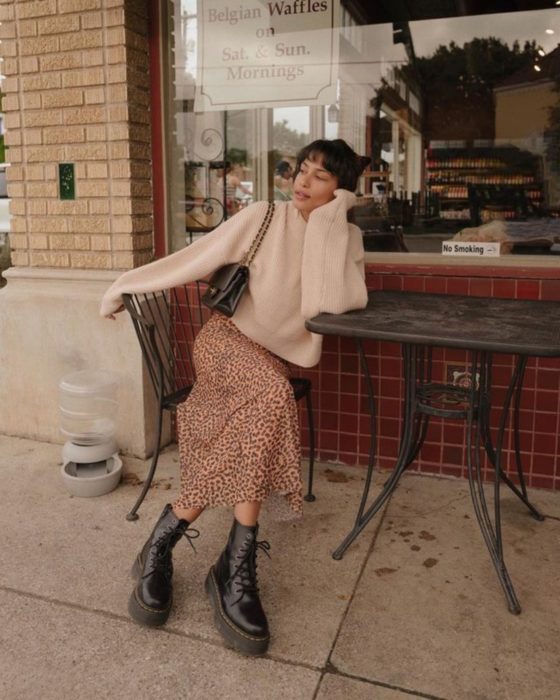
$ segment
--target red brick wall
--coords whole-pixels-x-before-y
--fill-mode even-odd
[[[365,385],[361,376],[354,342],[346,339],[326,338],[321,363],[313,370],[302,370],[301,374],[313,379],[317,453],[318,459],[352,465],[366,465],[369,447],[369,422]],[[506,298],[560,300],[560,274],[555,270],[529,268],[433,267],[422,266],[368,265],[367,280],[369,289],[399,290],[479,296],[483,299],[490,296]],[[528,486],[560,489],[560,360],[531,358],[527,367],[520,413],[521,449]],[[402,407],[402,387],[400,346],[392,343],[370,342],[365,345],[378,403],[377,428],[380,467],[389,470],[396,459]],[[418,459],[410,468],[424,472],[466,477],[465,428],[461,422],[432,419],[424,446]],[[493,384],[494,405],[501,406],[516,358],[509,355],[496,355],[494,359]],[[467,366],[467,355],[464,351],[436,349],[434,353],[434,381],[445,381],[450,365]],[[506,467],[509,474],[515,469],[511,431],[507,432],[505,444]],[[306,419],[301,413],[302,436],[305,446],[308,437]],[[497,425],[497,412],[493,411],[492,426]]]

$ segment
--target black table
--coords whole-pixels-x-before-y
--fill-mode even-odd
[[[529,501],[524,478],[519,445],[519,407],[525,368],[529,356],[560,357],[560,305],[556,302],[501,299],[402,292],[371,291],[366,309],[336,315],[322,314],[306,322],[307,328],[315,333],[355,338],[368,392],[371,440],[365,485],[354,526],[333,554],[334,559],[340,559],[348,547],[387,500],[396,487],[403,472],[414,461],[422,446],[431,416],[467,420],[467,474],[475,514],[511,611],[517,615],[521,610],[504,561],[501,531],[500,486],[503,481],[523,502],[534,518],[545,519]],[[394,468],[379,494],[366,510],[376,454],[375,401],[371,378],[362,342],[368,340],[398,342],[402,345],[404,382],[404,407],[399,452]],[[458,348],[469,351],[470,378],[478,378],[467,388],[432,382],[432,351],[434,347]],[[492,356],[496,352],[516,355],[516,363],[501,411],[495,446],[492,441],[490,427]],[[514,438],[518,486],[507,476],[501,466],[503,440],[512,402]],[[494,512],[491,518],[484,491],[481,458],[482,446],[494,468]]]

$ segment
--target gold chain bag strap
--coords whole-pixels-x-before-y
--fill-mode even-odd
[[[239,263],[232,263],[221,267],[210,277],[209,286],[200,300],[208,307],[220,312],[228,317],[232,317],[248,285],[249,279],[249,266],[254,258],[270,225],[274,212],[274,202],[269,202],[264,219],[249,249]]]

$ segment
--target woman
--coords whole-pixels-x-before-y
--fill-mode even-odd
[[[231,646],[248,655],[265,654],[269,641],[269,628],[258,593],[256,574],[256,549],[268,550],[270,544],[257,541],[258,516],[264,500],[281,517],[302,515],[302,492],[300,450],[296,406],[289,380],[288,362],[305,367],[315,366],[320,358],[322,337],[305,330],[305,320],[323,312],[340,313],[367,305],[361,230],[347,222],[347,211],[355,202],[354,188],[368,159],[359,157],[343,140],[318,140],[307,146],[298,155],[292,202],[276,203],[273,218],[251,267],[249,285],[232,319],[215,312],[197,336],[194,351],[197,381],[188,399],[178,407],[177,419],[181,466],[181,493],[173,505],[168,503],[136,560],[137,583],[130,597],[129,612],[136,621],[153,627],[166,623],[172,604],[172,548],[183,535],[190,540],[199,533],[190,526],[206,507],[221,505],[233,506],[234,520],[225,549],[209,573],[205,583],[220,633]],[[269,205],[259,201],[240,212],[203,238],[171,256],[123,274],[104,295],[100,314],[109,318],[122,309],[122,294],[153,292],[206,277],[222,265],[239,261],[253,240]]]
[[[232,166],[230,162],[226,162],[225,172],[226,186],[226,209],[228,213],[228,217],[238,212],[241,208],[241,202],[238,198],[238,190],[244,195],[251,197],[252,193],[248,188],[244,186],[238,174],[239,166]],[[222,171],[222,178],[224,171]]]
[[[282,160],[276,164],[274,179],[274,199],[280,201],[289,201],[292,199],[293,191],[293,185],[292,181],[293,175],[293,171],[292,167],[288,161]]]

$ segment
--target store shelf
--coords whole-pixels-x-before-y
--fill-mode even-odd
[[[541,167],[539,158],[533,154],[511,147],[490,149],[439,149],[431,151],[426,157],[426,182],[428,191],[438,196],[440,207],[440,218],[448,220],[466,220],[465,211],[460,216],[458,208],[468,202],[471,223],[475,225],[496,218],[512,220],[525,217],[539,209],[544,200],[541,178]]]

